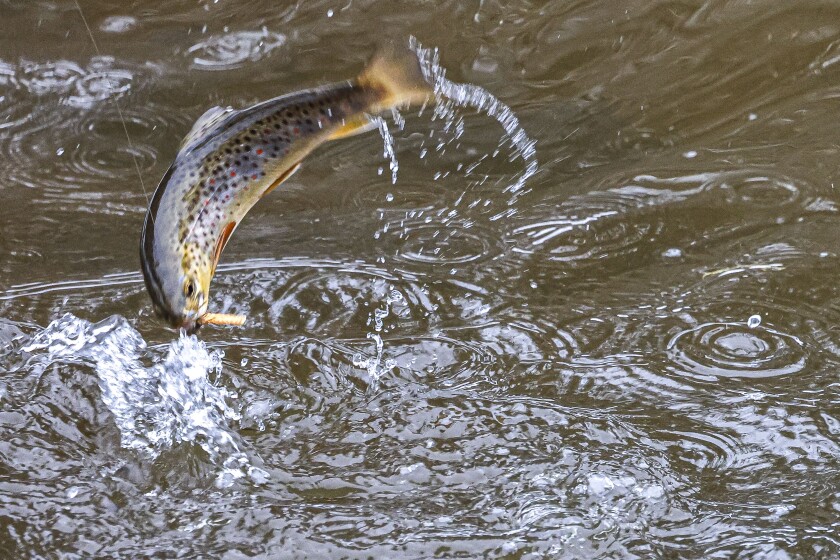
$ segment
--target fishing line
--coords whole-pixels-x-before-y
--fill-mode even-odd
[[[115,95],[113,102],[117,110],[125,135],[137,174],[148,206],[150,202],[136,155],[134,147],[129,134],[122,110]],[[74,0],[76,8],[83,22],[94,47],[97,56],[102,56],[96,41],[78,0]],[[110,77],[107,78],[109,85],[114,89],[114,84],[110,81]],[[154,216],[152,216],[152,223],[154,223]]]

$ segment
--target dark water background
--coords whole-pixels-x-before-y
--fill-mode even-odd
[[[3,558],[815,558],[840,558],[840,407],[838,401],[840,174],[840,3],[764,1],[330,1],[285,2],[79,0],[102,54],[98,57],[73,1],[0,0],[0,465],[0,550]],[[214,104],[245,105],[277,94],[353,76],[385,37],[406,41],[411,34],[439,52],[451,80],[479,84],[511,106],[536,145],[539,168],[515,202],[505,190],[523,171],[493,118],[463,109],[463,136],[456,138],[430,113],[407,112],[404,130],[389,118],[400,168],[394,185],[376,132],[322,147],[292,180],[258,205],[231,239],[214,284],[211,308],[250,316],[243,329],[208,329],[182,340],[155,320],[139,274],[137,248],[146,202],[133,159],[150,194],[195,118]],[[133,145],[126,141],[116,103],[121,107]]]

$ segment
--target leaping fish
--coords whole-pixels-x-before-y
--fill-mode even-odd
[[[433,89],[424,77],[416,55],[408,49],[391,46],[379,52],[358,77],[352,80],[281,96],[241,110],[217,107],[211,108],[198,119],[184,140],[174,161],[162,179],[150,202],[141,235],[140,254],[144,279],[156,313],[174,327],[192,333],[203,323],[238,323],[238,317],[207,313],[210,285],[222,252],[233,231],[256,202],[292,175],[305,157],[324,142],[361,133],[375,127],[370,116],[397,107],[420,104],[432,99]]]

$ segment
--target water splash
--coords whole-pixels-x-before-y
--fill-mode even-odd
[[[437,98],[433,115],[444,120],[444,132],[452,135],[453,140],[460,138],[464,131],[463,118],[458,115],[457,107],[470,107],[485,113],[499,122],[502,126],[513,150],[512,160],[520,157],[525,163],[525,168],[504,191],[514,195],[508,203],[512,205],[523,192],[525,184],[538,170],[535,143],[525,132],[511,108],[480,86],[452,82],[446,78],[446,70],[440,65],[438,49],[425,49],[416,38],[411,37],[409,41],[410,48],[417,54],[423,72],[427,80],[433,84]],[[442,151],[444,146],[438,145],[438,151]]]
[[[396,184],[399,165],[396,155],[393,135],[391,134],[386,121],[381,117],[374,117],[372,120],[377,126],[383,141],[383,156],[389,159],[389,164],[392,176],[392,184]],[[401,121],[396,121],[399,127]],[[395,113],[395,118],[398,113]]]
[[[375,355],[367,358],[363,357],[361,353],[355,354],[353,358],[353,366],[364,368],[368,371],[370,390],[375,389],[382,374],[395,366],[394,360],[389,359],[382,363],[384,343],[382,339],[381,334],[384,325],[383,320],[389,316],[392,304],[403,301],[404,297],[398,290],[391,290],[386,299],[384,307],[375,309],[373,314],[369,322],[373,321],[374,331],[367,333],[367,338],[373,340],[375,345]]]
[[[98,377],[103,401],[111,412],[120,431],[122,446],[153,458],[176,444],[193,443],[201,447],[208,455],[211,462],[221,467],[216,483],[221,487],[230,486],[234,480],[248,477],[255,482],[263,482],[268,474],[252,465],[228,423],[239,419],[239,414],[227,404],[237,396],[210,381],[210,376],[220,376],[222,353],[210,350],[194,336],[183,336],[169,345],[167,354],[161,362],[149,367],[144,366],[142,360],[148,354],[146,344],[140,334],[122,317],[115,316],[95,324],[66,313],[35,336],[22,350],[35,356],[30,363],[34,375],[39,376],[53,363],[67,361],[92,363]]]

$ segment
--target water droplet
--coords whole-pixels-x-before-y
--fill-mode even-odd
[[[240,366],[244,367],[248,365],[249,361],[247,358],[243,358],[240,363]]]
[[[63,147],[59,147],[56,151],[56,155],[59,156],[60,156],[64,154],[64,149]]]
[[[387,193],[385,198],[387,202],[392,202],[394,199],[394,195],[391,193]]]
[[[750,113],[748,116],[748,120],[751,121],[753,121],[757,119],[757,115],[754,113]]]
[[[692,159],[696,157],[698,155],[698,151],[691,150],[684,153],[683,156],[688,159]]]
[[[752,329],[758,327],[761,323],[762,320],[760,315],[756,314],[751,316],[750,316],[747,322],[747,326]]]
[[[396,156],[394,145],[394,139],[389,130],[387,123],[383,118],[379,117],[372,120],[378,125],[379,131],[382,137],[384,146],[383,155],[390,160],[389,166],[392,174],[392,184],[396,184],[399,165]]]
[[[682,258],[683,254],[682,250],[678,248],[669,248],[663,252],[662,255],[665,258]]]
[[[328,9],[327,12],[327,17],[329,18],[333,17],[334,13],[333,9]]]
[[[485,113],[499,122],[505,131],[504,141],[510,144],[514,158],[521,158],[525,163],[525,167],[503,191],[513,194],[509,204],[513,203],[524,188],[525,184],[538,170],[535,143],[526,133],[511,109],[483,88],[470,84],[455,83],[446,78],[446,72],[439,62],[438,50],[425,48],[412,36],[409,44],[417,54],[424,74],[428,81],[434,84],[434,89],[439,98],[434,107],[434,118],[441,118],[444,123],[443,131],[451,136],[449,143],[457,141],[464,132],[464,120],[456,115],[455,107],[469,107]],[[444,144],[439,144],[438,151],[444,152]]]

